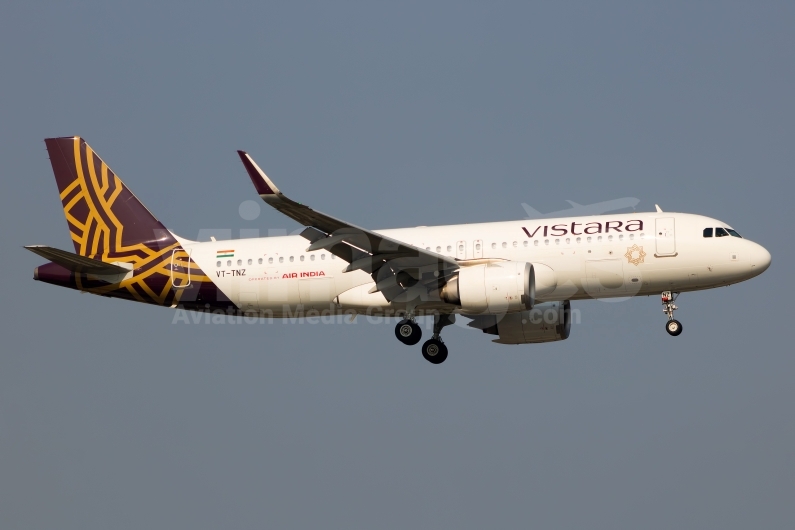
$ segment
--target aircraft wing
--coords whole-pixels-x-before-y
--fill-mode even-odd
[[[382,235],[322,213],[290,199],[281,192],[246,152],[237,151],[257,192],[266,203],[287,216],[307,227],[300,235],[311,242],[306,251],[327,250],[349,263],[344,272],[362,270],[371,274],[377,285],[370,292],[381,291],[388,300],[393,300],[418,283],[431,290],[443,284],[450,273],[460,267],[456,260]]]

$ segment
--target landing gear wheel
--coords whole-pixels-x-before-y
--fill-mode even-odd
[[[433,364],[442,364],[447,358],[448,354],[448,350],[444,343],[436,339],[430,339],[424,343],[422,347],[422,354],[425,359]]]
[[[678,321],[673,319],[666,322],[666,331],[672,336],[679,336],[682,332],[682,324]]]
[[[395,334],[398,340],[407,345],[416,345],[421,339],[422,334],[420,326],[408,319],[404,319],[398,323],[395,329]]]

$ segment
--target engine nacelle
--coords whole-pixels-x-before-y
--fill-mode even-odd
[[[520,344],[549,342],[563,340],[569,337],[571,326],[571,314],[570,303],[568,300],[536,304],[531,310],[501,315],[485,315],[476,317],[468,326],[482,329],[485,333],[499,336],[493,342],[504,344]]]
[[[534,263],[533,268],[535,284],[535,299],[543,301],[549,300],[548,296],[554,296],[553,292],[557,289],[557,276],[554,270],[546,264]]]
[[[535,276],[532,263],[507,261],[463,267],[442,287],[441,296],[444,301],[461,306],[463,313],[476,314],[502,314],[532,309],[535,299]]]

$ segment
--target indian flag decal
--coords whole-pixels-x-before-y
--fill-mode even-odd
[[[220,250],[218,251],[217,252],[217,258],[234,257],[234,250]]]

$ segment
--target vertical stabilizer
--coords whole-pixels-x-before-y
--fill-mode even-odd
[[[72,240],[77,254],[104,261],[120,261],[138,263],[175,246],[177,242],[167,229],[158,221],[82,138],[78,137],[46,138],[46,144]]]

